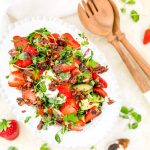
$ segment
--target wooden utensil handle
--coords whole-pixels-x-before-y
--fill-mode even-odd
[[[124,46],[129,52],[132,56],[142,69],[150,80],[150,66],[138,52],[128,40],[127,40],[126,36],[123,36],[120,38],[119,39],[122,43]]]
[[[141,69],[136,63],[134,60],[127,51],[121,48],[118,42],[118,41],[115,40],[110,43],[115,47],[115,48],[118,52],[124,62],[132,75],[139,87],[143,93],[144,93],[150,90],[149,80],[148,79],[145,75],[143,71]]]

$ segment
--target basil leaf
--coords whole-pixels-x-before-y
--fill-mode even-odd
[[[24,121],[24,123],[28,123],[32,117],[31,116],[27,116]]]
[[[128,114],[129,112],[128,108],[126,106],[122,106],[121,109],[121,113]]]
[[[10,150],[18,150],[16,147],[12,146],[11,146],[7,149]]]
[[[121,11],[124,15],[126,13],[126,9],[125,8],[121,8]]]
[[[49,148],[47,143],[43,144],[42,144],[40,148],[40,150],[50,150],[50,148]]]
[[[131,116],[136,120],[134,121],[141,122],[142,117],[141,116],[141,115],[135,112],[133,112],[132,111]]]
[[[127,3],[128,4],[135,4],[137,2],[134,0],[128,0]]]
[[[138,22],[140,18],[140,17],[137,11],[133,10],[130,12],[130,15],[132,19],[134,22]]]
[[[132,124],[128,124],[129,129],[136,129],[138,127],[138,123],[134,123]]]
[[[95,146],[92,146],[91,145],[90,150],[96,150]]]

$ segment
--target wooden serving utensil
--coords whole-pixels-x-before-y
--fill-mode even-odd
[[[118,9],[116,5],[113,0],[108,0],[110,3],[113,9],[115,18],[114,21],[113,32],[117,37],[119,41],[121,41],[124,46],[129,52],[135,60],[145,73],[150,80],[150,66],[138,52],[131,44],[127,39],[124,33],[121,32],[120,25],[120,18]],[[97,0],[96,3],[100,3],[102,1]]]
[[[116,38],[113,34],[114,13],[112,7],[109,2],[110,1],[105,0],[101,0],[101,5],[99,3],[99,7],[96,6],[94,2],[97,0],[88,0],[87,3],[83,0],[82,1],[83,8],[80,3],[78,6],[78,14],[82,24],[83,24],[85,28],[94,34],[106,37],[109,42],[114,46],[120,55],[122,59],[128,68],[139,87],[143,93],[149,93],[150,95],[150,88],[149,81],[142,70],[141,69],[136,63],[127,51],[121,48]],[[102,21],[97,22],[97,18]]]

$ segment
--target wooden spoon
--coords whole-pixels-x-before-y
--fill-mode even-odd
[[[116,5],[113,1],[114,0],[108,0],[110,3],[113,9],[115,18],[114,20],[113,33],[117,36],[118,40],[122,42],[122,43],[126,48],[135,60],[145,73],[148,77],[150,80],[150,66],[138,52],[130,43],[127,39],[124,33],[121,32],[120,25],[120,18],[117,6]],[[96,3],[100,3],[101,2],[97,0]]]
[[[120,55],[124,62],[128,68],[139,87],[143,93],[148,92],[150,89],[149,81],[148,80],[144,73],[141,69],[136,63],[127,51],[122,49],[119,44],[116,38],[113,34],[113,30],[114,16],[113,10],[109,2],[110,1],[102,0],[101,1],[101,9],[94,4],[95,0],[92,1],[90,0],[86,3],[84,0],[82,0],[83,7],[82,7],[80,3],[78,6],[78,14],[81,21],[85,28],[91,32],[97,35],[103,36],[107,38],[110,43],[114,46]],[[101,18],[101,22],[97,22],[97,17]]]

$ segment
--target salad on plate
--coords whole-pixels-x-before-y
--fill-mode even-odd
[[[93,58],[93,52],[88,46],[89,43],[87,39],[84,34],[79,34],[79,36],[82,40],[75,39],[71,34],[67,33],[62,34],[54,33],[49,32],[46,28],[41,28],[36,30],[25,37],[18,36],[14,36],[12,42],[14,43],[14,47],[9,51],[11,57],[9,62],[10,66],[10,74],[7,76],[8,80],[8,85],[15,88],[21,92],[23,96],[17,97],[17,102],[19,106],[27,105],[27,106],[35,108],[36,117],[42,118],[37,126],[38,130],[45,129],[49,126],[55,125],[58,126],[62,126],[62,133],[71,130],[78,131],[82,131],[86,125],[102,113],[102,107],[105,101],[106,102],[111,105],[114,101],[110,99],[105,89],[107,88],[107,82],[100,76],[109,69],[107,66],[103,66],[97,62]],[[59,139],[56,134],[55,138],[59,144],[60,140]],[[86,50],[83,54],[82,48],[86,48]]]

